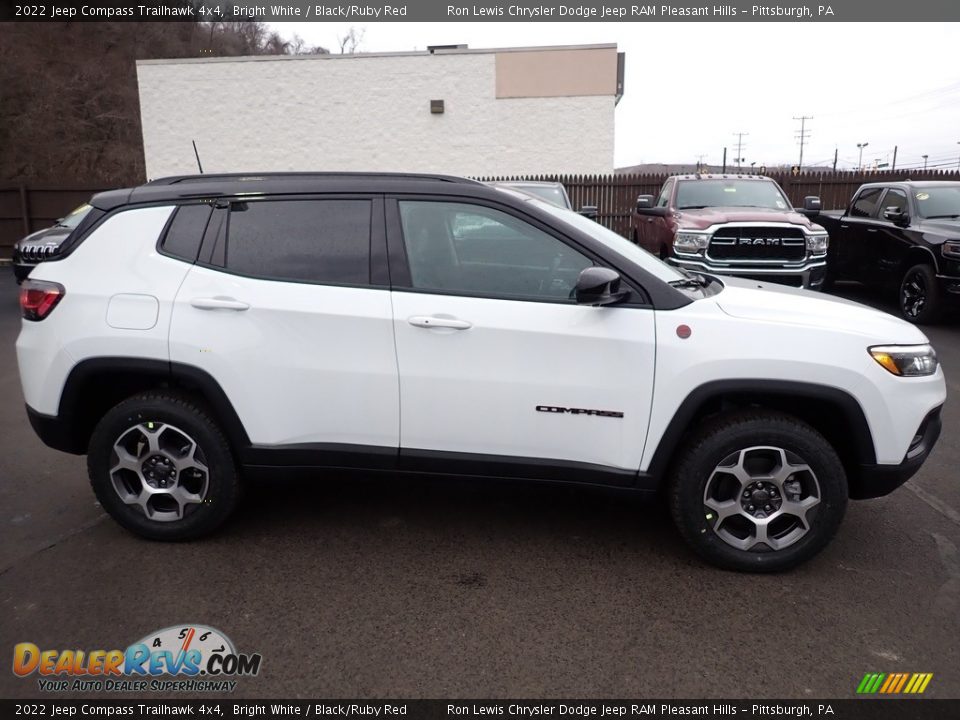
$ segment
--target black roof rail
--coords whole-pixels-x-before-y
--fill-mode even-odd
[[[342,172],[334,171],[302,172],[273,172],[223,173],[180,175],[163,177],[148,181],[145,185],[172,185],[186,183],[198,183],[222,180],[243,182],[267,179],[307,179],[311,178],[328,179],[341,177],[363,179],[363,178],[380,179],[389,178],[447,182],[462,184],[477,184],[478,181],[456,176],[435,174],[384,172]]]

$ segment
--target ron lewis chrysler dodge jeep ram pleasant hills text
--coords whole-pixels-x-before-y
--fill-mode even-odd
[[[938,438],[946,384],[935,353],[920,329],[879,311],[807,291],[674,268],[595,222],[521,192],[446,176],[315,173],[173,177],[92,197],[92,209],[54,257],[38,265],[21,287],[22,327],[16,348],[28,417],[39,436],[54,449],[86,455],[90,481],[100,503],[121,526],[150,539],[185,540],[211,532],[232,514],[244,478],[294,468],[453,474],[600,485],[666,495],[679,532],[698,554],[721,567],[766,572],[791,567],[820,551],[838,529],[849,499],[887,495],[917,471]]]

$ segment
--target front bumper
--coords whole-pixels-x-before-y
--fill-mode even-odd
[[[938,406],[924,418],[902,462],[898,465],[884,465],[880,464],[860,465],[858,474],[849,478],[849,495],[851,499],[865,499],[886,496],[902,485],[918,471],[928,457],[939,437],[942,426],[941,414],[942,406]]]
[[[17,282],[22,283],[36,266],[35,264],[27,264],[19,262],[15,260],[12,264],[13,271]]]
[[[747,279],[762,280],[809,289],[819,289],[823,284],[826,274],[826,256],[799,264],[767,265],[761,266],[726,263],[720,264],[704,259],[673,256],[668,259],[669,263],[688,270],[720,275],[730,275]]]
[[[952,302],[957,302],[960,297],[960,276],[943,274],[937,274],[937,280],[945,298]]]

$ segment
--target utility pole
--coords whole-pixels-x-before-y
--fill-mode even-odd
[[[924,161],[924,171],[928,170],[927,169],[927,163],[929,155],[925,154],[922,157]]]
[[[957,170],[960,171],[960,157],[958,157],[958,159]],[[958,141],[957,144],[960,145],[960,141]]]
[[[897,156],[898,146],[895,146],[893,153],[892,165],[891,170],[894,171],[896,170],[896,162]],[[958,163],[958,166],[960,166],[960,163]]]
[[[833,171],[836,172],[837,163],[838,159],[838,148],[835,147],[835,153],[833,163]]]
[[[726,174],[727,154],[727,149],[725,146],[723,150],[722,174]]]
[[[703,159],[705,156],[705,154],[699,154],[697,163],[696,168],[698,173],[702,172],[703,166]]]
[[[857,147],[859,151],[858,167],[858,171],[862,173],[862,164],[863,148],[869,145],[869,142],[864,142],[862,143],[857,143]]]
[[[809,140],[810,133],[805,130],[805,124],[807,120],[812,120],[813,116],[802,116],[792,118],[801,122],[800,132],[795,136],[798,138],[800,146],[800,153],[799,157],[798,168],[802,170],[803,160],[803,152],[805,143]]]
[[[733,133],[737,138],[737,151],[736,162],[738,169],[743,159],[742,154],[742,149],[743,145],[742,138],[749,135],[749,133],[741,132],[737,132]]]

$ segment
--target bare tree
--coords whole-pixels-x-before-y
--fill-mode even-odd
[[[358,29],[352,25],[345,35],[338,37],[338,42],[340,49],[340,54],[355,54],[362,42],[365,32],[364,28]]]

